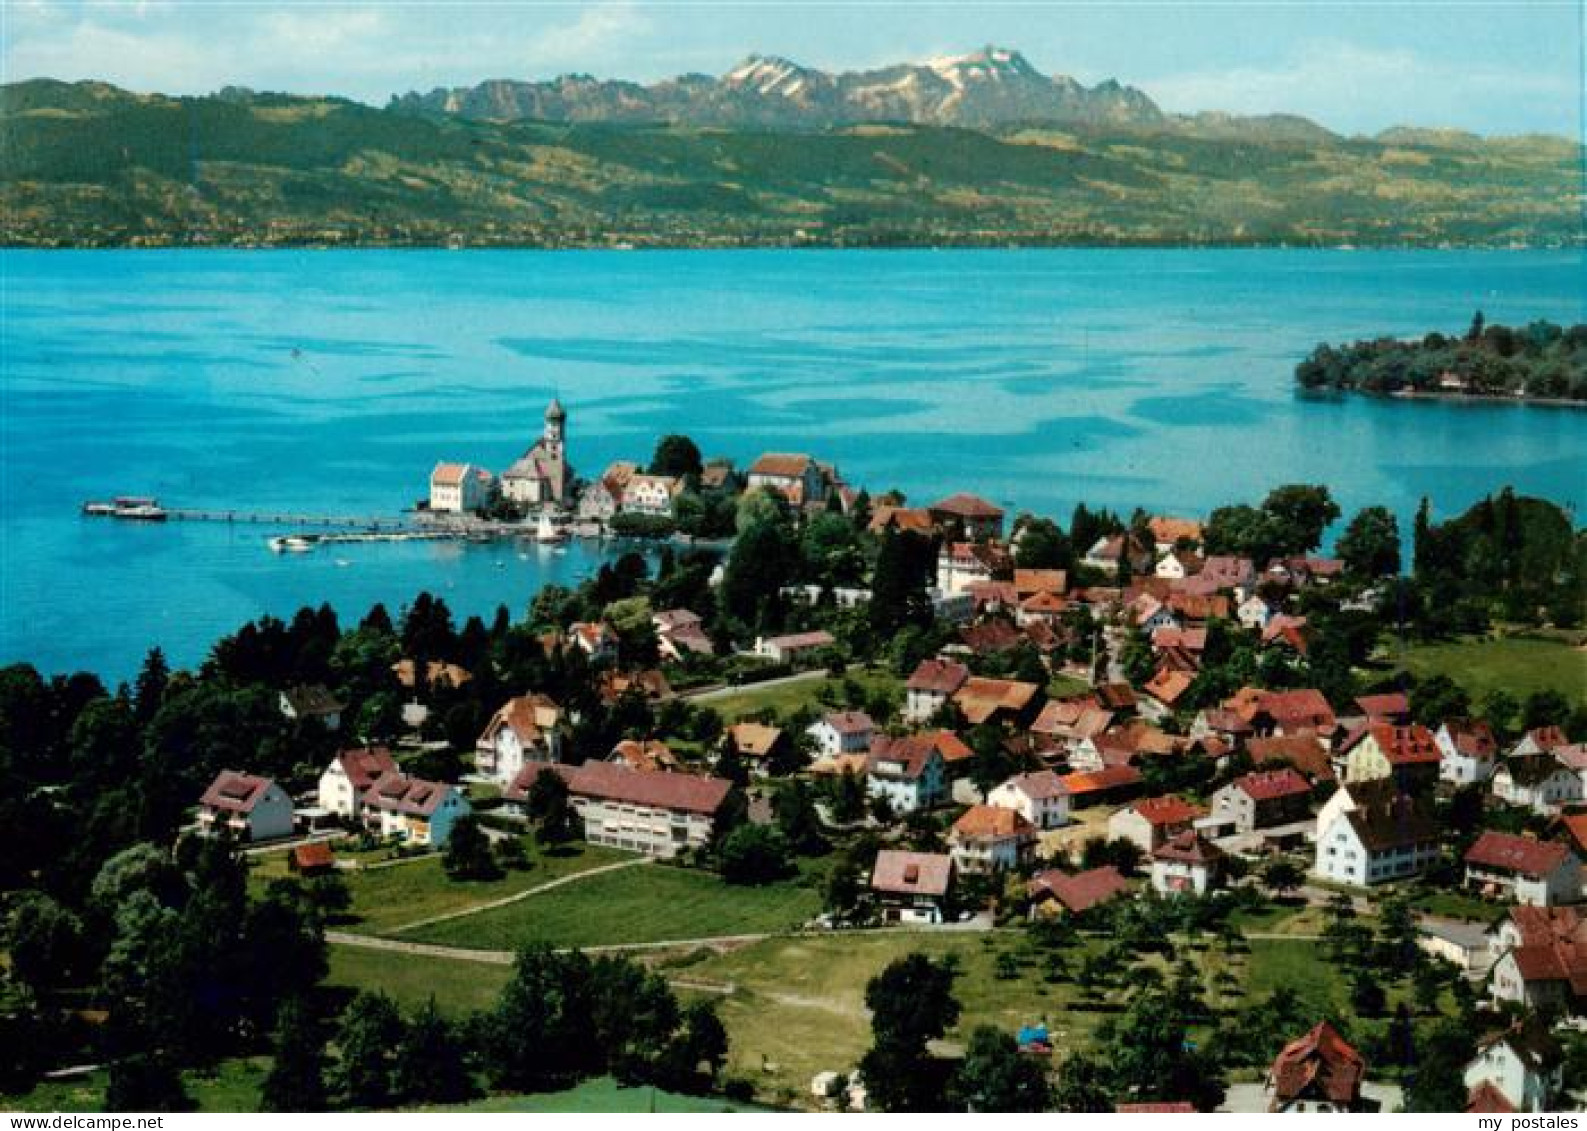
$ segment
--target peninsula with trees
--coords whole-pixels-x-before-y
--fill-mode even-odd
[[[1587,325],[1579,324],[1566,328],[1541,319],[1517,328],[1487,322],[1479,310],[1464,334],[1450,336],[1434,331],[1419,339],[1378,338],[1341,345],[1321,344],[1296,367],[1295,380],[1300,389],[1307,391],[1351,391],[1383,395],[1519,400],[1557,404],[1587,405]]]

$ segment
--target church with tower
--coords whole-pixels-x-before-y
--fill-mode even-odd
[[[501,491],[507,500],[527,506],[568,506],[571,502],[573,472],[566,458],[566,412],[558,399],[554,398],[546,408],[541,437],[501,476]]]

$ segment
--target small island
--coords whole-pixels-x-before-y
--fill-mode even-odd
[[[1417,341],[1385,337],[1338,346],[1322,343],[1296,367],[1295,378],[1301,390],[1355,391],[1386,395],[1449,398],[1501,398],[1578,406],[1587,404],[1587,324],[1565,328],[1541,319],[1521,328],[1486,323],[1479,310],[1464,336],[1451,337],[1434,331]]]

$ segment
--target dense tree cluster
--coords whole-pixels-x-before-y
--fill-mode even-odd
[[[1382,393],[1402,392],[1501,395],[1587,400],[1587,324],[1564,328],[1541,319],[1519,329],[1485,322],[1479,311],[1465,335],[1451,338],[1436,332],[1414,341],[1389,338],[1355,342],[1344,346],[1320,345],[1296,367],[1296,381],[1304,389],[1338,389]]]

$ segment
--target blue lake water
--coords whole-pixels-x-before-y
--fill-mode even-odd
[[[706,452],[748,461],[763,450],[811,450],[874,490],[896,485],[918,502],[957,488],[1065,519],[1076,502],[1192,514],[1293,481],[1327,481],[1346,510],[1382,502],[1407,518],[1423,493],[1446,515],[1505,484],[1578,508],[1587,489],[1587,411],[1533,406],[1301,400],[1292,393],[1293,364],[1318,341],[1463,329],[1478,306],[1491,322],[1586,321],[1587,277],[1581,252],[1033,251],[914,252],[0,252],[0,449],[0,663],[24,658],[49,671],[85,667],[122,679],[157,642],[181,665],[199,661],[211,640],[251,617],[327,600],[348,617],[380,599],[395,609],[423,587],[445,595],[459,614],[523,607],[541,583],[584,577],[598,559],[576,546],[565,554],[452,544],[363,545],[280,557],[264,548],[269,529],[178,523],[147,527],[78,518],[81,500],[120,493],[153,493],[172,506],[390,514],[421,496],[436,458],[469,459],[499,471],[530,442],[553,391],[568,405],[571,460],[586,475],[618,457],[646,458],[658,433],[687,430]]]

